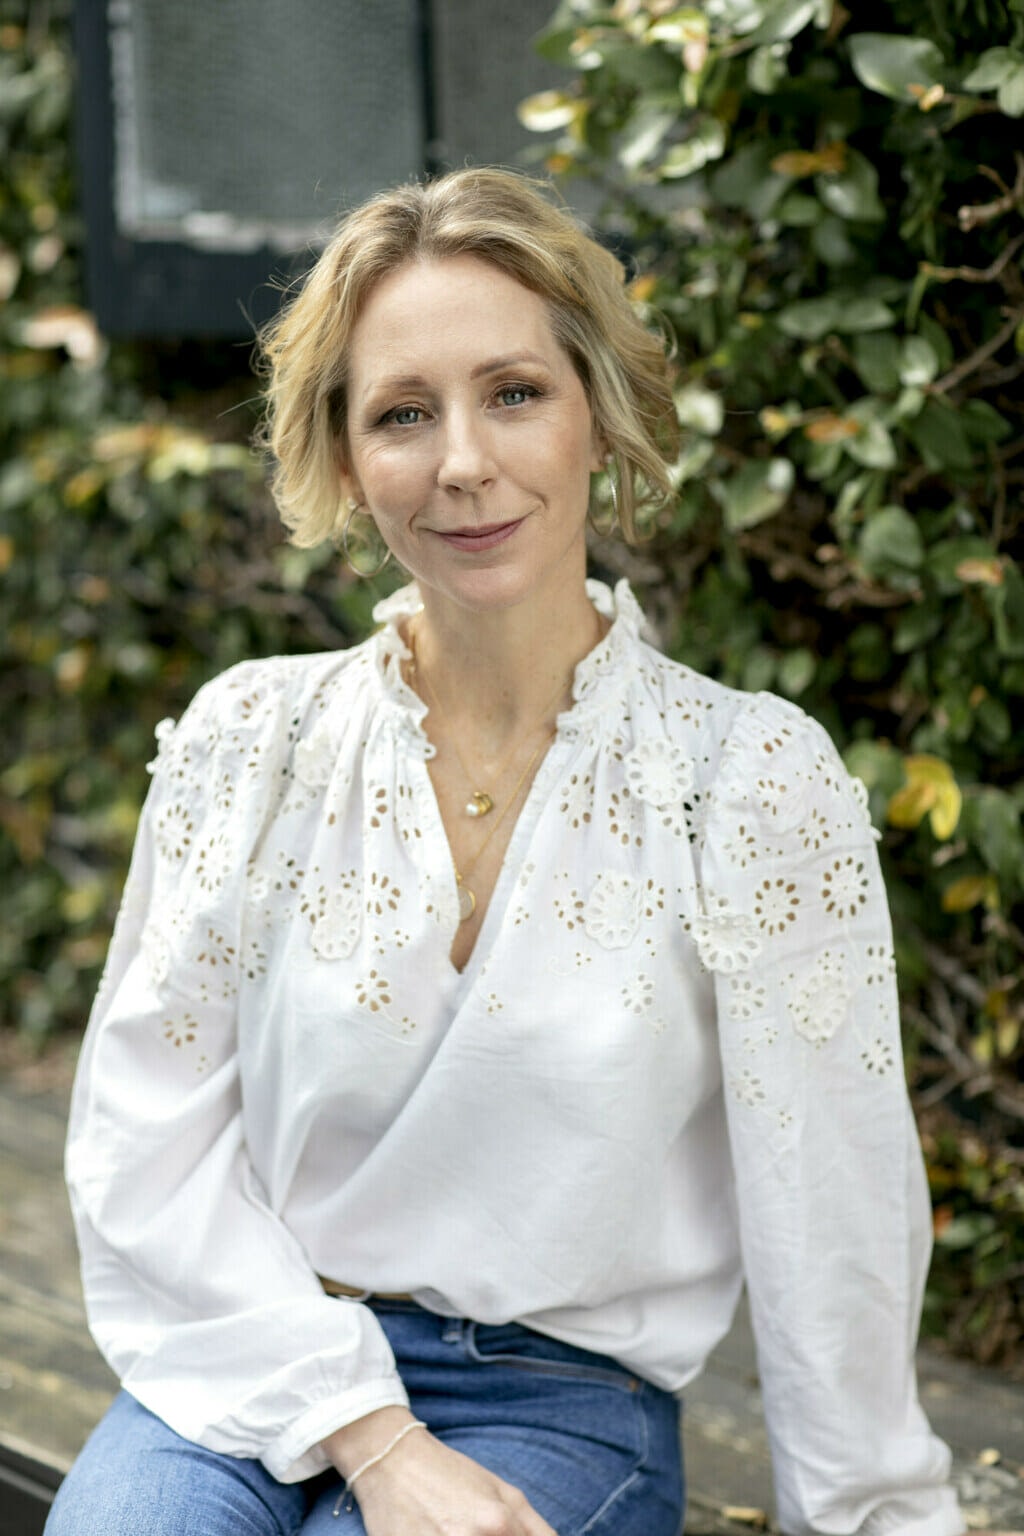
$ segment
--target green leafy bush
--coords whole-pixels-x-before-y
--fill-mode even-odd
[[[81,238],[67,151],[71,74],[65,13],[54,6],[46,28],[26,27],[27,5],[0,3],[0,436],[0,634],[4,740],[0,760],[0,873],[6,912],[0,935],[0,1020],[36,1038],[82,1025],[99,975],[129,856],[157,721],[180,711],[202,681],[244,656],[341,645],[366,632],[373,592],[347,579],[332,551],[297,551],[284,545],[258,463],[248,449],[253,388],[245,348],[107,347],[81,303],[78,255]]]
[[[600,188],[603,227],[636,260],[635,298],[678,339],[678,411],[687,430],[675,505],[650,532],[647,602],[663,615],[674,653],[733,684],[778,689],[823,719],[870,790],[894,910],[909,1066],[922,1115],[944,1109],[943,1131],[928,1143],[939,1210],[933,1317],[957,1320],[958,1340],[992,1357],[1024,1354],[1021,1033],[1024,1020],[1024,572],[1021,568],[1024,468],[1024,3],[1020,0],[867,0],[848,11],[832,0],[716,0],[683,8],[658,0],[564,0],[539,43],[545,56],[578,72],[571,88],[530,98],[520,110],[526,126],[563,132],[544,152],[549,169]],[[963,1146],[987,1149],[984,1179]]]

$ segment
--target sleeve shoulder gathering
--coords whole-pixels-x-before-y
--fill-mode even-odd
[[[128,1391],[182,1435],[218,1452],[260,1459],[283,1482],[310,1476],[328,1464],[318,1444],[325,1435],[375,1408],[407,1400],[385,1337],[368,1308],[326,1298],[300,1246],[271,1208],[247,1157],[239,1083],[237,1012],[240,980],[260,956],[247,952],[241,914],[247,865],[280,789],[295,731],[295,702],[302,684],[302,658],[237,666],[202,689],[177,726],[165,721],[112,945],[83,1046],[72,1106],[65,1166],[80,1246],[87,1312],[95,1340]]]
[[[950,1452],[931,1432],[917,1399],[914,1354],[930,1245],[930,1210],[920,1153],[904,1080],[890,921],[863,786],[850,778],[826,733],[791,704],[759,694],[737,712],[709,795],[702,861],[703,910],[694,935],[703,961],[715,979],[721,1057],[745,1271],[757,1343],[781,1526],[791,1536],[813,1532],[953,1536],[965,1528],[949,1480]]]

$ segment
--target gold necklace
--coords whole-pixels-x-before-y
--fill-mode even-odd
[[[546,703],[537,724],[518,739],[493,772],[494,781],[498,782],[520,747],[543,722],[555,702],[566,689],[568,681],[562,681]],[[483,788],[472,788],[470,796],[463,809],[466,815],[476,819],[486,816],[495,808],[494,797]],[[418,668],[415,630],[411,625],[408,637],[411,656],[410,670],[422,684],[431,702],[435,707],[439,716],[444,717],[444,712],[438,698],[426,675]],[[457,738],[453,734],[451,743],[465,778],[471,786],[476,782],[476,776],[468,768],[459,746]]]
[[[488,845],[518,798],[529,773],[536,763],[552,733],[548,733],[547,737],[538,744],[522,772],[509,798],[498,814],[493,824],[466,867],[462,871],[453,863],[457,886],[460,925],[468,920],[473,914],[477,905],[476,895],[468,883],[468,877],[472,873]]]

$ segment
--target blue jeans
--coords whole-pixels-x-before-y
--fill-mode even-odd
[[[560,1536],[680,1536],[684,1501],[678,1403],[668,1394],[635,1377],[608,1358],[557,1342],[519,1325],[487,1325],[435,1315],[413,1304],[372,1300],[392,1347],[415,1415],[425,1421],[433,1434],[519,1488]],[[332,1516],[340,1485],[334,1471],[291,1486],[277,1482],[258,1461],[218,1455],[183,1439],[122,1391],[90,1439],[61,1488],[45,1528],[45,1536],[299,1536],[366,1536],[358,1508]]]

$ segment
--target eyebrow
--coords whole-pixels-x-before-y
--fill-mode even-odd
[[[478,379],[507,369],[526,364],[539,366],[550,372],[551,363],[540,354],[528,350],[489,359],[475,367],[470,374],[471,379]],[[381,394],[387,394],[402,390],[420,388],[427,382],[419,375],[408,374],[374,380],[362,396],[362,403],[372,402]]]

